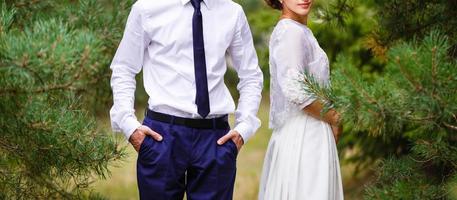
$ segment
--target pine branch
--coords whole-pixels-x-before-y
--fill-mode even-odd
[[[452,125],[445,122],[443,122],[444,125],[449,128],[455,131],[457,131],[457,125]]]
[[[25,7],[29,7],[35,4],[41,3],[39,2],[42,0],[29,0],[31,1],[21,2],[14,4],[15,7],[19,9],[20,8]]]
[[[325,109],[329,109],[333,107],[333,93],[330,87],[325,86],[320,83],[313,75],[305,71],[303,74],[303,80],[298,80],[300,85],[301,85],[303,90],[312,97],[321,101],[324,105]]]
[[[432,85],[433,89],[432,94],[433,97],[436,97],[436,85],[437,79],[436,81],[437,71],[436,54],[437,48],[435,45],[432,49],[431,67],[432,75]]]
[[[120,36],[119,31],[107,32],[107,27],[101,27],[107,19],[115,24],[110,24],[110,30],[123,30],[124,23],[130,3],[115,1],[117,13],[109,12],[103,2],[91,0],[81,2],[67,1],[57,3],[48,0],[8,1],[3,5],[0,0],[0,27],[1,31],[0,36],[0,93],[2,116],[0,120],[4,125],[0,140],[0,150],[3,154],[0,160],[1,167],[0,174],[0,198],[37,199],[76,199],[84,199],[92,177],[103,178],[109,175],[108,165],[124,157],[125,153],[113,139],[96,130],[94,119],[84,112],[90,106],[82,105],[85,101],[95,102],[99,98],[109,98],[109,87],[105,87],[109,71],[105,70]],[[107,93],[103,96],[92,95],[100,90]],[[82,95],[81,90],[90,95]],[[89,11],[91,16],[86,16]]]
[[[18,154],[20,154],[22,153],[17,151],[18,150],[18,147],[17,146],[13,146],[7,143],[7,142],[3,137],[1,141],[0,139],[0,149],[2,149],[8,151],[12,153],[16,153],[18,152]]]
[[[85,68],[86,63],[90,54],[90,50],[89,47],[86,47],[80,59],[81,61],[78,67],[79,70],[77,72],[72,78],[72,80],[62,84],[53,84],[33,89],[28,89],[8,88],[4,88],[0,89],[0,96],[5,94],[9,94],[14,93],[12,94],[25,93],[44,93],[56,90],[77,90],[77,88],[74,88],[73,85],[82,78],[82,74],[87,74],[88,69],[87,71]],[[37,74],[39,73],[29,68],[28,67],[28,56],[25,55],[20,65],[17,66],[19,66],[25,69],[26,69],[34,74],[36,74],[36,77],[42,82],[42,78]]]
[[[408,155],[409,158],[414,161],[420,163],[427,163],[433,160],[434,159],[435,159],[439,156],[436,156],[436,155],[429,158],[425,160],[419,160],[415,158],[410,155]]]
[[[408,115],[408,119],[414,121],[428,121],[437,119],[437,116],[433,115],[434,116],[430,116],[419,118],[415,117],[415,115]]]
[[[354,6],[349,4],[351,3],[349,2],[355,2],[352,0],[336,0],[335,2],[331,2],[329,8],[325,9],[325,13],[320,15],[319,18],[323,19],[325,21],[329,24],[333,24],[337,26],[342,28],[346,25],[346,21],[348,21],[349,16],[354,13]]]
[[[41,84],[44,85],[45,83],[41,77],[38,72],[28,67],[29,65],[29,56],[26,54],[24,54],[23,57],[22,62],[19,64],[16,65],[26,70],[27,71],[28,71],[35,77],[36,77]]]
[[[415,81],[413,77],[411,76],[410,75],[401,62],[401,60],[399,56],[397,56],[396,58],[395,56],[395,61],[399,68],[402,73],[402,74],[409,82],[413,88],[415,88],[416,91],[419,92],[423,90],[423,87],[419,82]]]
[[[13,88],[6,88],[0,89],[0,96],[3,95],[15,94],[24,93],[45,93],[50,92],[56,90],[74,90],[76,89],[71,86],[75,83],[73,81],[69,81],[69,82],[62,84],[55,84],[47,86],[34,89],[30,90]]]
[[[353,86],[364,95],[365,99],[370,103],[373,104],[377,104],[378,106],[378,102],[367,93],[364,88],[363,88],[356,83],[355,80],[350,77],[345,70],[346,69],[342,69],[342,71],[345,76],[345,78],[351,82],[352,86]]]
[[[357,91],[361,92],[362,96],[362,99],[366,100],[369,104],[374,105],[378,106],[377,107],[380,111],[380,113],[374,111],[370,109],[368,109],[368,113],[369,111],[373,116],[380,117],[383,119],[387,118],[386,117],[386,112],[384,106],[381,105],[377,100],[367,93],[366,89],[356,83],[356,81],[347,73],[345,69],[341,69],[342,74],[344,74],[344,76],[352,85]],[[382,128],[378,127],[373,127],[373,129],[369,131],[372,133],[380,133]],[[357,107],[352,107],[353,110],[357,110],[359,108]],[[341,109],[340,113],[345,113],[346,111]],[[378,134],[373,134],[376,135]]]
[[[65,199],[77,199],[77,195],[74,195],[71,193],[62,189],[57,185],[53,183],[52,178],[50,179],[52,180],[47,180],[50,178],[46,177],[38,177],[34,174],[26,171],[22,173],[25,174],[32,180],[36,183],[40,185],[42,185],[51,190],[57,193],[62,197]]]

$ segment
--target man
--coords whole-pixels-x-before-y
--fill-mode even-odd
[[[263,78],[258,62],[246,17],[241,7],[230,0],[171,0],[161,1],[139,0],[133,6],[127,22],[124,35],[111,65],[112,73],[111,84],[115,103],[110,111],[112,126],[115,131],[122,131],[138,153],[137,170],[138,185],[141,199],[182,199],[185,192],[188,199],[232,199],[236,168],[236,156],[243,144],[253,135],[260,125],[260,120],[256,117],[261,97]],[[135,75],[143,69],[145,91],[149,94],[148,108],[143,125],[138,122],[134,113]],[[238,86],[240,97],[236,111],[234,102],[223,80],[226,69],[225,53],[230,55],[234,66],[240,79]],[[227,121],[227,114],[235,112],[236,123],[231,131]]]

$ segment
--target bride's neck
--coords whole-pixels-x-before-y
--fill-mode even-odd
[[[291,19],[305,25],[307,25],[307,20],[308,16],[306,15],[298,15],[292,11],[291,11],[286,8],[284,10],[283,8],[282,14],[280,18],[283,19]]]

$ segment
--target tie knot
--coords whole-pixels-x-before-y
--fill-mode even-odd
[[[199,10],[200,9],[200,5],[202,1],[203,0],[190,0],[192,5],[194,8],[194,9],[198,9]]]

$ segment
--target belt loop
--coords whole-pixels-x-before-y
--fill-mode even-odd
[[[212,123],[213,129],[214,131],[217,127],[216,126],[216,119],[218,118],[212,118]]]
[[[169,116],[171,116],[170,125],[173,125],[175,120],[175,116],[171,115]]]
[[[171,115],[171,119],[169,124],[169,128],[168,132],[171,134],[173,134],[172,131],[172,126],[174,125],[175,117],[176,116]]]

